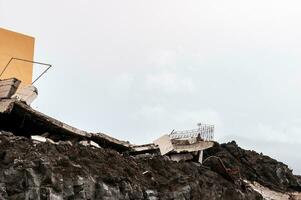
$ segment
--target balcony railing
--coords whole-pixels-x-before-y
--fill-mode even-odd
[[[174,131],[169,135],[171,139],[182,139],[191,138],[195,138],[199,137],[205,141],[213,141],[214,137],[214,125],[200,125],[198,129],[187,130],[181,131]]]

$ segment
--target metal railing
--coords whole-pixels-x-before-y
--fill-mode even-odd
[[[52,65],[45,63],[33,61],[19,58],[12,57],[3,69],[0,74],[0,79],[1,77],[10,65],[13,60],[16,60],[29,63],[37,64],[47,66],[47,67],[33,82],[32,80],[32,84],[33,84],[41,78],[52,66]]]
[[[212,141],[214,138],[214,125],[200,125],[198,129],[187,130],[181,131],[172,131],[169,136],[170,136],[171,139],[182,139],[191,138],[195,138],[199,137],[205,141]]]

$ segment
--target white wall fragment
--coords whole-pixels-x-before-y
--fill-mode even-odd
[[[20,87],[12,97],[12,98],[16,98],[21,101],[23,101],[28,105],[29,105],[36,99],[38,95],[38,91],[36,87],[32,85],[28,85],[30,86]]]
[[[37,141],[42,142],[46,142],[47,140],[45,137],[37,135],[33,135],[32,137],[31,135],[31,139]]]

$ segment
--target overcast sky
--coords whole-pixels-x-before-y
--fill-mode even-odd
[[[39,90],[39,97],[32,107],[47,114],[84,130],[105,133],[136,144],[149,143],[163,134],[170,132],[174,129],[179,130],[196,128],[198,121],[216,125],[215,139],[220,142],[236,140],[240,146],[262,152],[286,163],[297,173],[301,173],[301,83],[301,1],[259,0],[248,1],[236,0],[197,1],[157,0],[76,0],[25,0],[0,0],[0,26],[9,29],[36,37],[35,60],[50,63],[55,67],[36,84]]]

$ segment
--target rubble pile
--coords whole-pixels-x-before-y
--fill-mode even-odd
[[[205,161],[203,164],[206,166],[211,167],[215,165],[216,161],[215,156],[221,159],[226,168],[231,169],[239,168],[241,179],[248,180],[252,182],[255,181],[264,186],[276,191],[283,192],[293,191],[297,191],[301,192],[301,184],[300,177],[293,175],[292,170],[288,168],[288,166],[269,157],[265,155],[256,153],[255,151],[244,150],[237,145],[235,141],[229,142],[231,143],[221,144],[215,143],[212,148],[208,149],[204,152],[204,157]]]
[[[66,199],[73,200],[80,199],[99,200],[120,199],[133,200],[146,199],[150,200],[163,199],[187,200],[214,199],[232,200],[267,199],[270,194],[275,196],[269,199],[301,199],[301,180],[299,176],[294,176],[291,170],[284,164],[256,152],[243,150],[234,142],[220,145],[213,141],[214,126],[200,124],[198,129],[182,131],[174,131],[168,135],[164,135],[150,144],[140,145],[134,145],[126,141],[122,141],[103,133],[91,133],[78,129],[46,115],[35,110],[29,105],[36,96],[37,92],[33,89],[18,93],[17,87],[20,83],[16,79],[2,80],[0,103],[0,199],[23,200],[57,200]],[[15,98],[14,94],[21,94]]]
[[[104,133],[91,133],[76,128],[33,109],[30,105],[38,96],[38,90],[33,84],[50,68],[50,64],[32,61],[34,39],[29,37],[4,30],[0,30],[4,39],[8,36],[14,38],[14,44],[6,43],[5,52],[1,52],[8,60],[0,75],[4,75],[0,81],[0,199],[19,200],[123,200],[213,200],[217,199],[226,200],[259,200],[263,199],[290,200],[301,200],[301,177],[293,175],[292,171],[284,164],[256,152],[243,150],[234,142],[219,145],[214,140],[214,125],[198,123],[198,129],[177,131],[173,130],[169,135],[165,134],[150,144],[134,145],[126,141],[119,140]],[[46,70],[32,82],[32,63],[48,66]],[[10,69],[4,73],[13,60],[22,61],[22,71]]]
[[[31,139],[21,136],[16,136],[11,133],[2,131],[0,135],[0,199],[131,199],[239,199],[262,199],[262,196],[246,184],[231,182],[217,171],[212,170],[214,163],[208,159],[203,166],[196,162],[173,162],[166,156],[151,155],[147,157],[133,156],[119,153],[115,150],[87,145],[90,142],[79,142],[61,141],[54,143],[49,140],[41,140]],[[270,188],[287,192],[300,189],[300,179],[292,174],[287,166],[270,158],[251,151],[244,151],[233,142],[227,144],[217,145],[203,153],[206,159],[210,156],[219,156],[228,168],[239,166],[242,178],[251,181],[256,181]],[[283,176],[277,176],[277,169],[279,174]]]
[[[243,187],[230,182],[225,179],[217,173],[201,166],[200,164],[189,162],[173,162],[163,156],[154,156],[147,158],[138,158],[127,155],[123,155],[112,149],[98,148],[81,144],[79,142],[73,143],[67,141],[54,143],[47,141],[44,142],[30,139],[22,136],[15,136],[11,133],[1,131],[0,137],[0,199],[112,199],[261,199],[260,195],[252,189]]]

